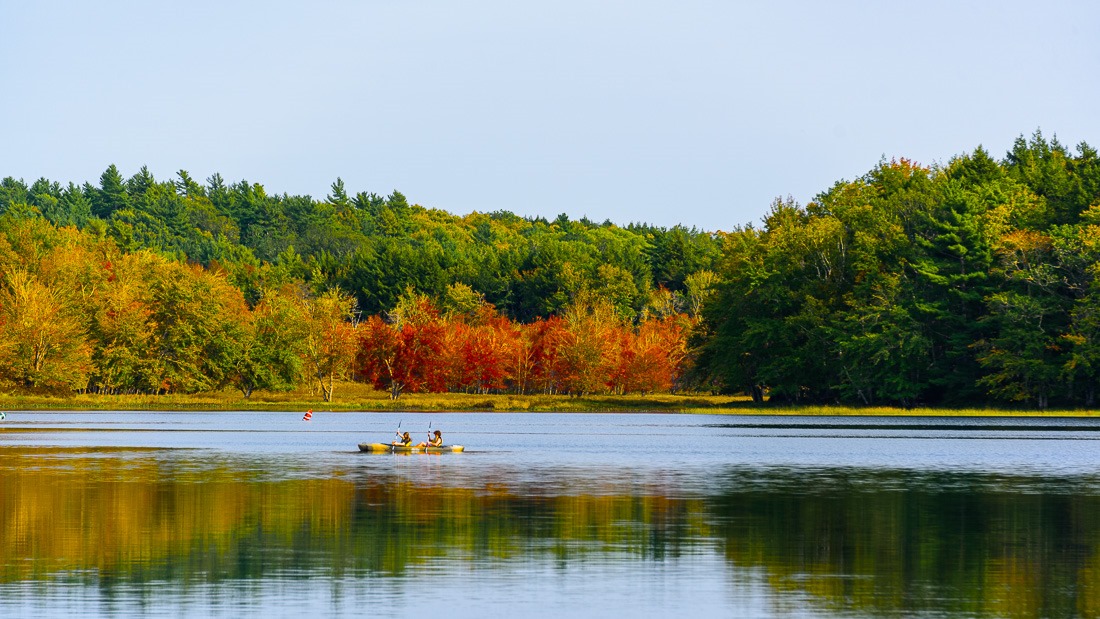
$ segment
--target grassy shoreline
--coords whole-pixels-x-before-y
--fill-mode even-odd
[[[1099,409],[1034,410],[992,407],[967,409],[822,406],[780,406],[755,405],[746,397],[716,396],[700,394],[606,395],[581,397],[537,395],[407,394],[395,401],[389,399],[388,394],[357,383],[346,383],[338,386],[334,402],[323,402],[320,397],[305,390],[285,393],[257,393],[247,400],[238,392],[229,390],[200,394],[155,396],[141,395],[100,395],[76,394],[67,396],[0,393],[0,410],[53,411],[76,410],[100,411],[121,410],[179,411],[301,411],[307,410],[341,412],[638,412],[790,416],[958,416],[981,417],[1001,416],[1024,417],[1099,417]]]

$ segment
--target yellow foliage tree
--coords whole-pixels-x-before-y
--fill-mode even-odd
[[[3,284],[0,288],[0,352],[0,370],[5,378],[21,386],[46,389],[79,389],[86,386],[91,363],[90,348],[87,342],[84,326],[72,307],[66,305],[55,289],[44,284],[38,277],[20,269],[13,269],[3,274]]]
[[[308,374],[316,381],[324,401],[331,401],[336,380],[346,377],[351,370],[357,351],[357,336],[356,327],[351,321],[354,315],[355,299],[335,289],[314,298],[302,300],[303,310],[307,326],[305,336],[304,359]]]

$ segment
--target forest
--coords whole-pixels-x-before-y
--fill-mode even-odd
[[[723,390],[750,393],[755,401],[875,403],[909,407],[1012,404],[1033,408],[1095,406],[1100,372],[1100,165],[1096,150],[1082,142],[1074,152],[1036,132],[1029,140],[1020,136],[1000,162],[980,148],[930,168],[904,159],[885,161],[858,179],[838,182],[804,207],[789,200],[775,200],[760,229],[744,227],[724,236],[715,295],[703,310],[702,329],[694,336],[698,369]]]
[[[351,194],[338,178],[325,198],[270,194],[259,182],[227,182],[217,173],[200,183],[182,169],[173,180],[156,180],[145,167],[128,178],[111,164],[96,184],[4,178],[0,186],[0,380],[10,392],[162,394],[237,388],[243,396],[309,385],[325,401],[344,378],[368,382],[398,398],[402,393],[432,391],[583,394],[694,391],[749,395],[754,402],[917,406],[1016,405],[1034,408],[1095,406],[1100,373],[1100,166],[1096,151],[1083,142],[1072,150],[1038,132],[1018,139],[1000,161],[981,148],[935,165],[886,158],[862,177],[839,181],[804,206],[789,198],[774,201],[760,225],[734,226],[728,231],[519,216],[506,211],[460,216],[410,203],[400,192]]]
[[[282,391],[307,385],[328,402],[341,378],[366,381],[398,398],[402,393],[424,391],[572,394],[650,392],[680,388],[688,332],[713,281],[720,245],[717,235],[694,230],[555,219],[524,219],[509,213],[454,215],[408,203],[401,193],[348,195],[339,178],[324,201],[305,196],[269,195],[261,185],[244,181],[227,184],[216,174],[201,186],[182,170],[173,181],[158,181],[144,168],[128,179],[110,165],[96,185],[5,179],[0,182],[0,378],[14,391],[119,394],[193,393],[235,387],[247,398],[256,390]]]

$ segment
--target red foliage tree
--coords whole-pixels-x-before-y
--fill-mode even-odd
[[[407,312],[404,322],[389,324],[377,316],[370,317],[361,328],[359,360],[359,374],[371,382],[376,388],[388,390],[392,399],[397,399],[402,392],[446,391],[448,373],[446,347],[446,325],[433,305],[425,297],[412,300],[412,311]]]
[[[397,399],[405,388],[405,384],[397,371],[396,362],[401,346],[398,331],[386,322],[378,315],[369,317],[360,327],[360,349],[357,359],[357,375],[372,383],[375,388],[389,391],[391,399]]]
[[[524,331],[526,351],[524,361],[527,368],[528,383],[531,391],[552,394],[560,392],[561,384],[558,374],[560,370],[560,348],[566,337],[563,332],[566,328],[565,321],[556,315],[544,320],[540,319],[525,326]]]
[[[671,316],[642,323],[636,331],[620,321],[607,303],[577,303],[566,314],[522,325],[501,316],[487,303],[474,310],[445,316],[424,296],[412,296],[395,313],[399,319],[389,323],[374,315],[361,326],[359,375],[396,399],[402,392],[436,392],[444,390],[487,393],[509,390],[513,392],[580,395],[612,391],[616,393],[661,391],[671,389],[679,378],[686,349],[684,316]]]
[[[437,318],[433,320],[414,324],[405,324],[401,329],[399,336],[400,346],[395,365],[396,375],[404,382],[406,392],[441,392],[446,390],[448,373],[446,349],[446,330],[443,322]]]

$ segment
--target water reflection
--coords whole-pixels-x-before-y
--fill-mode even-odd
[[[302,580],[325,579],[335,590],[345,586],[375,602],[428,576],[439,590],[488,579],[498,587],[525,594],[561,574],[575,574],[570,596],[589,578],[601,585],[585,603],[621,598],[629,605],[632,579],[645,576],[671,590],[670,607],[680,591],[709,591],[725,600],[747,596],[778,616],[809,608],[813,614],[1033,617],[1097,616],[1100,612],[1100,486],[1095,478],[831,468],[724,466],[703,486],[682,487],[674,476],[618,485],[570,484],[570,471],[547,474],[547,485],[537,485],[505,468],[479,471],[479,482],[419,466],[416,473],[378,466],[274,474],[271,460],[219,458],[185,450],[11,448],[0,450],[0,549],[0,588],[8,605],[35,598],[58,584],[128,604],[169,599],[187,605],[232,585],[240,599],[251,599],[278,583],[283,590]],[[465,602],[477,603],[478,591],[467,588]],[[376,582],[365,589],[347,583]]]
[[[1092,492],[1095,480],[1053,479],[967,474],[833,470],[793,476],[784,471],[740,478],[736,471],[725,476],[722,495],[707,501],[713,529],[731,563],[764,566],[776,591],[792,590],[808,593],[827,608],[862,611],[870,615],[932,613],[1009,617],[1096,616],[1098,609],[1097,553],[1100,499]]]

